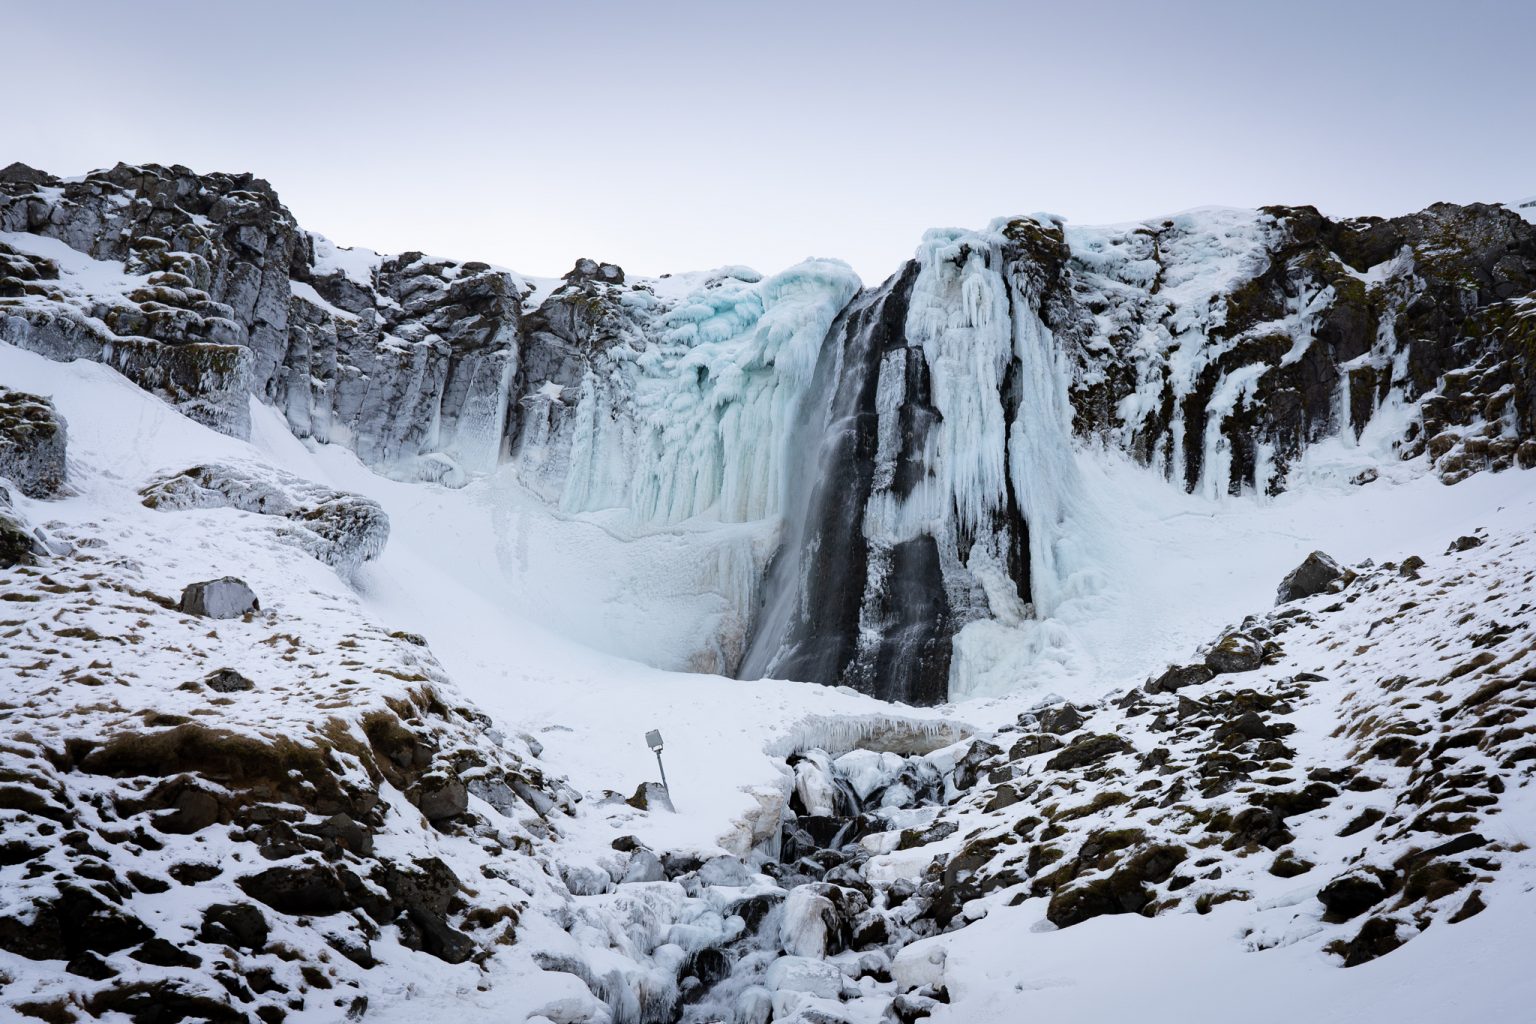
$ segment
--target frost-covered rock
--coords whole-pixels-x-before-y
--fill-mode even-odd
[[[945,973],[947,950],[943,944],[931,940],[906,946],[893,958],[890,968],[891,977],[900,991],[905,992],[924,987],[941,988],[945,987]]]
[[[0,476],[11,480],[22,494],[32,498],[46,498],[57,494],[64,485],[66,477],[66,424],[48,399],[10,390],[0,387]]]
[[[666,873],[660,860],[652,851],[643,848],[635,851],[630,858],[622,878],[622,883],[640,883],[666,880]]]
[[[774,961],[766,973],[764,984],[770,991],[805,993],[824,998],[835,998],[841,993],[843,986],[843,976],[836,966],[824,960],[792,955],[782,957]]]
[[[269,467],[217,464],[197,466],[159,479],[141,490],[144,505],[163,511],[226,507],[285,519],[279,535],[345,575],[382,552],[389,534],[389,520],[379,503],[359,495],[331,490]]]

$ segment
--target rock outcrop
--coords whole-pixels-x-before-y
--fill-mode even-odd
[[[9,479],[23,495],[33,498],[47,498],[59,494],[66,481],[67,425],[48,399],[10,390],[0,387],[0,477]]]
[[[342,1020],[413,955],[444,965],[481,963],[517,936],[519,918],[532,901],[568,898],[541,859],[551,820],[568,814],[574,794],[541,771],[526,744],[502,737],[487,717],[462,703],[429,650],[371,624],[341,601],[321,615],[279,621],[257,610],[244,620],[183,616],[148,581],[111,538],[81,537],[75,556],[0,571],[8,622],[0,673],[6,680],[5,743],[0,749],[0,864],[0,948],[6,961],[0,1012],[50,1019],[189,1019],[276,1024],[298,1010]],[[494,787],[506,794],[498,809],[466,799],[467,787]],[[223,536],[249,543],[238,525]]]
[[[215,508],[232,508],[279,519],[279,536],[346,575],[382,552],[389,535],[389,520],[379,503],[362,496],[331,490],[263,465],[201,465],[158,479],[140,491],[145,506],[164,511]]]

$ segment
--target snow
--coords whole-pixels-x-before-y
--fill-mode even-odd
[[[309,236],[313,245],[314,253],[313,274],[323,277],[339,274],[366,291],[373,291],[374,277],[383,260],[381,255],[371,250],[359,247],[341,247],[318,233],[310,232]]]
[[[1524,199],[1518,200],[1505,204],[1529,222],[1536,223],[1536,195]]]

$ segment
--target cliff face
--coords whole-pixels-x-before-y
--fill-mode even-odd
[[[968,691],[994,628],[1041,622],[1101,580],[1072,451],[1101,444],[1155,467],[1177,485],[1213,496],[1286,491],[1309,447],[1326,440],[1394,447],[1401,459],[1424,458],[1446,482],[1536,461],[1536,228],[1505,207],[1437,205],[1409,217],[1331,221],[1310,208],[1206,210],[1119,228],[1076,228],[1047,217],[1001,219],[982,231],[930,231],[913,261],[876,289],[834,261],[811,261],[768,279],[744,269],[630,281],[618,267],[585,260],[551,289],[481,263],[341,249],[300,229],[268,184],[254,177],[121,165],[70,182],[16,164],[0,173],[0,337],[52,357],[100,359],[199,420],[238,437],[249,431],[248,396],[280,408],[297,436],[345,444],[387,474],[454,484],[508,461],[525,484],[571,514],[621,508],[637,532],[707,522],[781,524],[776,556],[736,555],[717,585],[736,608],[705,669],[795,676],[924,704]]]

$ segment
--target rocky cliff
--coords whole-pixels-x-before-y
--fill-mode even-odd
[[[268,184],[249,175],[198,175],[182,167],[120,166],[68,181],[16,164],[0,174],[0,331],[9,342],[55,357],[100,359],[199,420],[239,437],[249,429],[248,396],[278,407],[296,435],[344,444],[389,475],[458,484],[509,459],[524,482],[567,513],[622,509],[638,532],[689,522],[766,523],[777,542],[732,557],[717,586],[735,608],[698,667],[747,675],[788,675],[923,704],[970,692],[999,630],[1041,621],[1099,585],[1071,452],[1089,444],[1123,451],[1191,492],[1265,496],[1285,491],[1310,447],[1327,440],[1391,447],[1401,459],[1424,459],[1447,482],[1536,460],[1536,228],[1506,207],[1437,205],[1409,217],[1330,220],[1312,209],[1206,210],[1119,228],[1077,228],[1045,216],[997,220],[984,231],[930,231],[912,262],[872,289],[835,261],[812,261],[767,279],[743,268],[641,281],[591,260],[545,286],[481,263],[341,249],[299,228]]]

